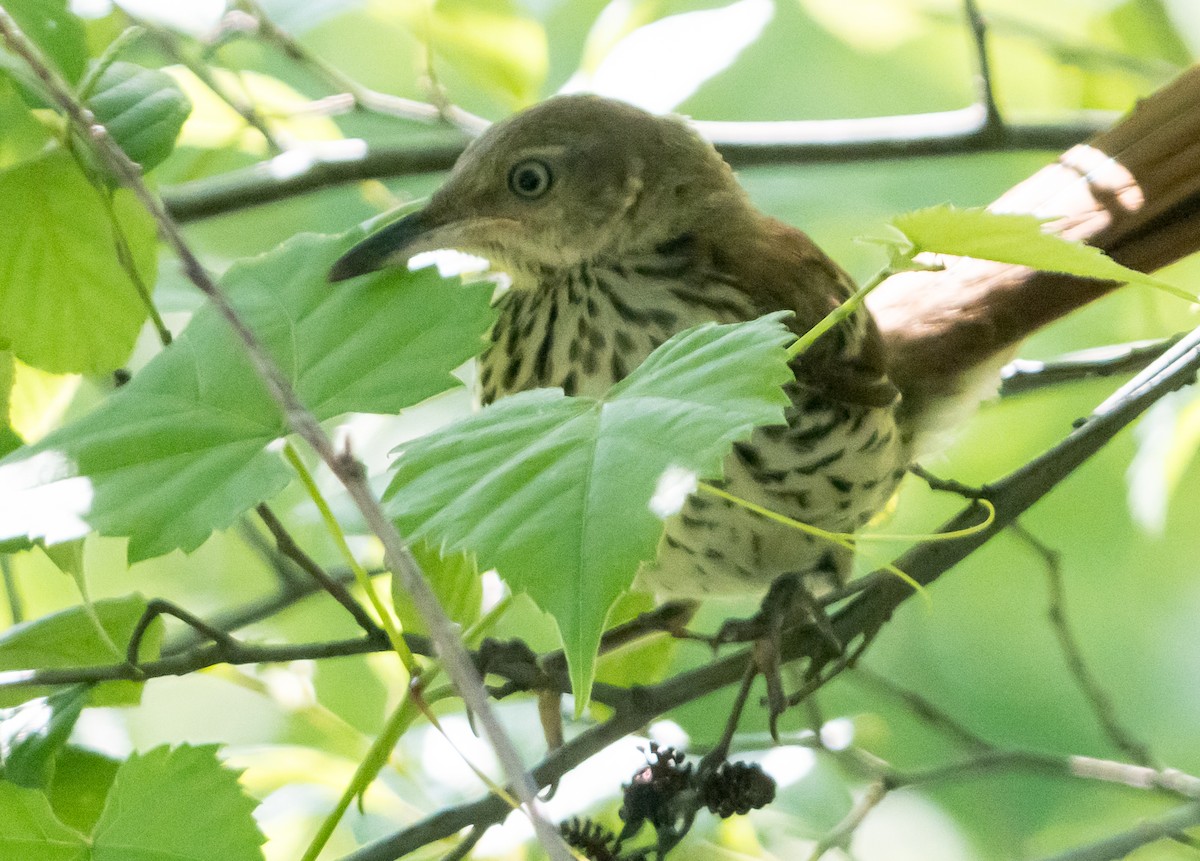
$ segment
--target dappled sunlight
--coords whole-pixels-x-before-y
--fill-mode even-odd
[[[60,451],[50,449],[11,463],[0,464],[0,540],[21,537],[42,538],[50,545],[82,537],[92,529],[84,519],[91,511],[95,494],[92,482],[88,477],[73,475],[75,469],[73,461]]]
[[[654,112],[673,111],[707,80],[732,65],[742,51],[757,39],[775,12],[771,0],[741,0],[723,8],[684,13],[663,18],[638,28],[615,44],[592,71],[581,70],[563,87],[562,92],[591,92],[620,99]],[[605,11],[621,8],[631,11],[629,5],[617,0]]]

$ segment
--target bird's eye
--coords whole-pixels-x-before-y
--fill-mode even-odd
[[[549,189],[552,183],[552,175],[549,167],[542,161],[535,159],[530,159],[518,163],[511,169],[508,179],[510,189],[519,196],[528,199],[535,199],[545,194]]]

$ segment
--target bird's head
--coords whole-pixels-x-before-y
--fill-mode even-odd
[[[520,282],[522,274],[647,251],[685,233],[729,223],[730,214],[747,206],[742,190],[717,152],[679,118],[656,116],[621,102],[591,95],[558,96],[490,127],[464,151],[447,180],[423,209],[389,225],[351,249],[331,269],[330,280],[342,280],[387,266],[404,264],[418,252],[450,248],[487,258],[495,268],[510,272]]]

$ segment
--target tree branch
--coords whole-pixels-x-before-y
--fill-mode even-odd
[[[129,189],[157,222],[161,236],[181,260],[186,278],[206,295],[242,343],[250,362],[290,427],[311,446],[347,490],[373,533],[382,541],[388,566],[398,575],[431,634],[446,671],[490,741],[515,792],[529,814],[541,842],[555,861],[567,861],[570,855],[558,832],[541,815],[535,789],[515,746],[489,706],[488,694],[453,626],[397,530],[387,517],[367,484],[365,467],[347,452],[337,453],[314,415],[299,400],[293,388],[234,309],[225,294],[196,257],[169,213],[143,182],[139,166],[126,155],[25,36],[4,7],[0,5],[0,36],[11,50],[36,74],[78,135],[119,183]]]
[[[1124,858],[1142,846],[1164,839],[1169,839],[1185,829],[1200,825],[1200,803],[1191,803],[1177,808],[1161,818],[1144,822],[1127,831],[1109,838],[1049,857],[1045,861],[1114,861]]]
[[[1179,336],[1164,339],[1094,348],[1066,356],[1054,361],[1016,360],[1007,364],[1001,371],[1000,397],[1008,397],[1070,382],[1099,378],[1140,371],[1179,340]]]
[[[1088,701],[1094,716],[1112,745],[1132,761],[1144,766],[1156,766],[1156,760],[1148,746],[1139,740],[1121,723],[1112,700],[1086,662],[1079,642],[1071,628],[1066,615],[1066,603],[1060,555],[1017,522],[1010,529],[1035,552],[1043,562],[1049,590],[1048,616],[1065,661],[1077,686]]]
[[[1111,125],[1112,115],[1085,115],[1069,123],[1037,125],[1007,124],[999,135],[988,126],[986,110],[978,105],[952,111],[876,118],[753,122],[696,121],[695,125],[735,169],[782,164],[839,163],[971,153],[1031,150],[1059,151],[1085,140]],[[423,143],[370,147],[350,158],[324,159],[314,153],[307,168],[295,170],[295,154],[289,155],[287,164],[271,159],[252,167],[163,189],[163,201],[171,215],[182,224],[357,181],[392,178],[450,170],[470,139],[462,133],[431,134]]]
[[[264,502],[255,509],[275,540],[278,551],[293,562],[312,577],[322,589],[334,597],[351,615],[362,629],[372,638],[384,633],[361,604],[353,598],[345,585],[335,580],[302,549],[270,508]]]

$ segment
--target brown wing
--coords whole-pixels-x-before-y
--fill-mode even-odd
[[[741,242],[728,234],[720,238],[721,253],[713,255],[714,264],[752,296],[763,313],[778,310],[792,310],[795,315],[787,323],[799,337],[853,294],[855,288],[850,277],[816,246],[806,234],[777,220],[764,218],[760,230],[742,231]],[[896,401],[899,392],[887,376],[882,339],[869,313],[863,308],[823,336],[791,365],[801,383],[837,401],[865,406],[884,407]]]

